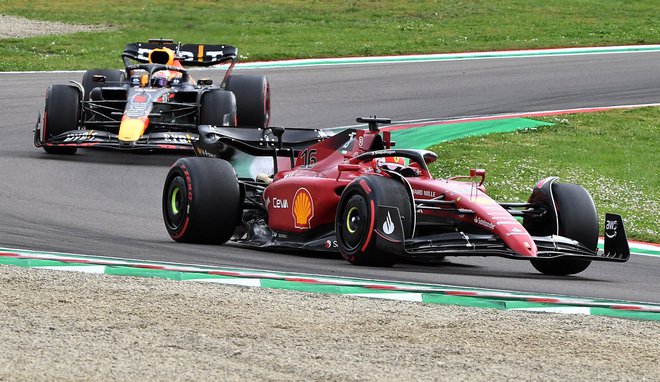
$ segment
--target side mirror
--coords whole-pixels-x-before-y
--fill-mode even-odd
[[[484,169],[470,169],[470,177],[473,178],[480,177],[481,179],[479,185],[480,186],[484,183],[486,172],[486,170]]]
[[[423,155],[423,158],[426,164],[428,165],[436,161],[438,157],[435,153],[430,151],[426,151]]]
[[[197,85],[202,86],[206,86],[211,85],[213,84],[213,80],[209,78],[203,78],[205,79],[200,79],[197,81]]]
[[[106,81],[106,76],[96,74],[98,75],[93,75],[92,81],[96,83],[105,83]]]

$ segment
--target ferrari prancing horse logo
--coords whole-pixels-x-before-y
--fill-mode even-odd
[[[299,188],[294,195],[292,214],[294,218],[294,227],[300,229],[310,229],[311,227],[310,221],[314,215],[314,207],[311,195],[307,189],[303,188]]]

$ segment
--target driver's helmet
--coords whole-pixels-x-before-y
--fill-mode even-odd
[[[404,157],[390,156],[391,157],[384,157],[375,159],[377,166],[382,169],[386,170],[395,171],[399,171],[403,169],[406,165]]]
[[[153,74],[151,78],[151,87],[164,87],[172,83],[174,80],[180,78],[181,74],[175,71],[165,70],[161,70]]]

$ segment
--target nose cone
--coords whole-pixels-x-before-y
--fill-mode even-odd
[[[536,244],[533,240],[531,236],[527,234],[524,234],[513,237],[505,237],[504,239],[511,249],[523,256],[530,257],[536,257],[538,250]]]
[[[124,118],[121,123],[119,131],[118,138],[120,142],[120,146],[124,143],[133,143],[141,137],[145,130],[149,120],[144,120],[140,118]]]

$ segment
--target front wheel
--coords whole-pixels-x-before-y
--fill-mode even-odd
[[[337,209],[335,227],[338,245],[342,257],[350,263],[355,265],[378,266],[392,266],[396,261],[396,256],[402,252],[404,247],[404,241],[412,236],[414,212],[409,194],[402,183],[398,180],[383,176],[366,176],[357,178],[346,187],[342,193]]]
[[[168,173],[163,190],[162,201],[163,218],[167,231],[171,238],[178,242],[208,244],[222,244],[228,241],[231,237],[242,216],[242,204],[240,188],[235,172],[229,163],[223,160],[212,158],[198,158],[194,157],[178,159]]]
[[[81,111],[80,92],[76,87],[67,85],[51,85],[47,91],[44,113],[44,119],[42,135],[43,148],[47,153],[54,154],[73,154],[77,151],[77,147],[57,146],[49,146],[48,143],[53,137],[78,128],[78,124]]]
[[[270,121],[270,111],[271,107],[270,96],[270,88],[266,76],[233,75],[228,78],[225,89],[234,93],[236,99],[238,126],[247,126],[251,127],[268,128]]]
[[[553,183],[552,191],[557,210],[558,234],[577,241],[594,252],[597,252],[597,245],[599,228],[596,208],[590,194],[581,186],[574,184]],[[569,275],[579,273],[587,269],[591,262],[590,260],[563,258],[558,259],[536,260],[531,261],[532,266],[540,272],[549,275]]]
[[[202,125],[225,126],[235,126],[236,124],[237,109],[235,95],[228,91],[216,90],[215,89],[204,93],[201,99],[199,124]]]

